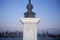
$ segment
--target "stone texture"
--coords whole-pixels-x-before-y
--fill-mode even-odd
[[[23,40],[37,40],[37,26],[36,26],[39,21],[40,21],[39,18],[21,18],[20,20],[23,24],[24,25],[23,30]]]

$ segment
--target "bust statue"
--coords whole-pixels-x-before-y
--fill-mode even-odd
[[[31,5],[31,0],[29,0],[29,4],[27,6],[27,10],[28,10],[25,14],[24,12],[25,18],[35,18],[36,13],[35,13],[32,11],[33,7],[32,3]]]

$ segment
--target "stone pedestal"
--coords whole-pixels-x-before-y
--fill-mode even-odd
[[[36,26],[39,21],[39,18],[21,18],[20,20],[23,24],[24,25],[23,30],[23,40],[37,40],[37,26]]]

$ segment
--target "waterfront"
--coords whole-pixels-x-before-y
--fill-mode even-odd
[[[38,40],[60,40],[60,38],[56,38],[46,37],[38,37]],[[0,38],[0,40],[23,40],[23,38]]]

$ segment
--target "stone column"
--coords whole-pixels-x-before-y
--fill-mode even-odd
[[[39,21],[39,18],[21,18],[20,20],[23,24],[24,25],[23,30],[23,40],[37,40],[37,26],[36,26],[38,22],[39,24],[40,19]]]

